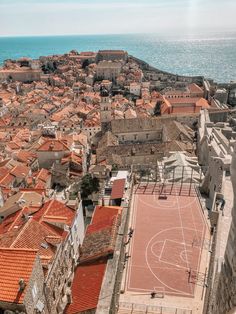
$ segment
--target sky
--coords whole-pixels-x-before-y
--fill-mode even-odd
[[[161,34],[192,33],[200,31],[218,32],[227,30],[236,31],[236,0],[42,0],[38,1],[34,0],[0,0],[0,36],[20,36],[43,35],[95,34],[112,34],[135,33],[156,33]]]

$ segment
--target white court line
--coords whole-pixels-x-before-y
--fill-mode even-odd
[[[183,240],[185,244],[183,244],[184,246],[186,258],[186,262],[188,269],[189,267],[190,269],[189,264],[187,253],[186,244],[183,228],[183,223],[180,211],[179,202],[178,197],[177,199],[178,207],[178,211],[181,225],[181,229],[183,238]],[[193,291],[193,287],[191,283],[190,281],[190,287],[193,295],[194,289]]]
[[[150,265],[148,261],[147,252],[148,254],[148,249],[152,240],[158,235],[163,232],[164,232],[175,229],[181,229],[181,227],[173,227],[171,228],[167,228],[157,233],[151,238],[146,246],[145,255],[146,265],[147,263],[148,268],[155,278],[162,284],[169,289],[173,291],[179,292],[180,294],[189,295],[193,295],[193,293],[190,294],[178,289],[173,288],[169,286],[165,283],[152,271],[152,267]],[[163,262],[163,263],[171,265],[176,267],[177,265],[165,262]],[[186,269],[188,268],[179,267],[179,268]]]
[[[169,209],[173,209],[174,211],[176,206],[177,208],[177,201],[179,196],[175,194],[176,195],[170,195],[170,199],[171,198],[169,201],[165,200],[162,200],[158,199],[157,195],[147,195],[143,194],[140,196],[146,196],[144,201],[141,197],[140,201],[138,201],[146,206],[150,206],[148,207],[156,209],[156,207],[160,207],[158,209],[164,208]],[[196,199],[198,199],[197,196],[193,196],[195,197],[191,197],[191,202],[189,202],[186,204],[181,206],[181,208],[190,208],[188,207],[195,203]],[[150,200],[152,198],[149,196],[154,196],[153,199],[153,200],[150,204],[146,199]],[[165,204],[169,206],[167,206],[163,205]],[[189,196],[185,196],[183,197],[187,197]],[[168,205],[169,204],[171,205]]]
[[[184,293],[184,296],[191,296],[191,297],[194,295],[187,293],[180,292],[182,293],[168,291],[167,293],[166,291],[166,294],[171,295],[183,296]],[[138,292],[144,292],[142,293],[146,292],[150,293],[151,292],[150,290],[152,289],[148,289],[138,288],[130,287],[131,290],[135,292],[137,291]]]
[[[189,269],[189,267],[188,267],[181,266],[180,265],[169,262],[164,259],[162,259],[162,255],[163,254],[161,254],[159,258],[160,261],[164,263],[167,263],[171,265],[175,265],[179,267],[177,268]],[[173,240],[166,239],[164,243],[164,247],[166,244],[166,242],[173,242],[179,244],[183,246],[185,245],[191,247],[192,247],[192,246],[182,242],[178,242]],[[183,252],[190,252],[192,255],[192,251],[188,250],[184,250],[179,253],[180,258],[187,264],[187,266],[188,266],[188,265],[186,253],[185,253],[186,259],[183,259],[181,253]],[[164,249],[163,249],[161,253],[162,253]]]
[[[134,206],[132,216],[132,228],[134,228],[134,232],[133,236],[131,240],[131,256],[128,262],[129,263],[128,268],[128,277],[127,288],[128,290],[130,286],[131,274],[131,267],[130,265],[132,264],[133,254],[135,238],[135,233],[136,223],[138,208],[138,201],[139,197],[138,196],[136,201],[136,196],[134,196],[134,200],[133,205]]]
[[[187,256],[185,255],[185,251],[184,250],[179,253],[181,254],[179,254],[181,259],[186,263],[187,261],[186,260]],[[189,250],[186,251],[192,254],[193,252]]]
[[[157,241],[154,243],[153,244],[151,248],[151,251],[154,256],[158,258],[160,258],[160,254],[159,257],[157,254],[153,252],[153,248],[155,244],[156,245],[158,243],[162,243],[166,241],[166,240],[162,241]],[[161,254],[162,254],[164,243],[162,247]]]
[[[200,203],[200,201],[198,198],[198,214],[200,214],[201,219],[202,223],[201,238],[201,247],[198,254],[197,268],[196,272],[197,270],[199,273],[200,269],[201,259],[202,257],[203,243],[206,232],[207,229],[205,224],[206,224],[205,220],[204,219],[203,214]]]
[[[165,238],[164,243],[162,247],[161,254],[160,252],[159,260],[160,260],[163,253],[163,252],[165,246],[166,240]]]
[[[146,208],[147,206],[151,209],[158,210],[168,210],[175,211],[176,203],[174,200],[169,201],[169,202],[158,200],[154,200],[150,203],[146,200],[140,200],[140,204],[143,204]]]
[[[153,194],[140,194],[141,196],[139,199],[139,194],[136,194],[134,198],[134,209],[132,217],[132,223],[136,228],[136,223],[138,212],[140,212],[139,209],[138,203],[140,203],[152,208],[156,208],[155,204],[153,204],[154,202],[151,205],[147,200],[147,199],[155,200],[156,204],[161,205],[162,208],[165,203],[167,206],[167,201],[161,201],[158,199],[159,195]],[[199,202],[196,195],[191,200],[191,202],[189,202],[185,205],[180,207],[183,208],[187,208],[191,207],[191,204],[196,202],[197,199],[198,210],[199,212]],[[175,206],[176,202],[173,202],[173,200],[177,199],[178,201],[177,195],[170,195],[171,198],[172,196],[172,202],[169,201],[171,204],[171,207]],[[131,267],[134,266],[131,261],[131,265],[129,268],[129,288],[131,287],[130,283],[131,271]],[[196,234],[196,226],[194,223],[194,228],[186,228],[184,229],[193,230]],[[203,224],[204,229],[198,230],[201,235],[203,234],[205,226],[205,221]],[[132,253],[134,248],[134,244],[132,243],[131,242],[131,247]],[[186,294],[189,295],[189,294],[182,291],[179,291],[181,295],[182,294]],[[147,256],[145,256],[146,258],[146,262],[147,266],[150,270],[147,260]],[[170,287],[168,288],[175,291],[179,290]],[[166,229],[159,231],[162,232],[168,230]],[[146,200],[146,197],[142,197],[142,195],[147,196]],[[200,213],[201,219],[202,222],[202,216]],[[178,207],[178,211],[180,209],[179,205]],[[200,257],[198,254],[198,259],[200,259]],[[171,264],[171,266],[176,266],[173,264]],[[191,209],[191,215],[192,213],[192,207]],[[185,245],[189,245],[186,242]],[[155,275],[153,276],[155,277],[159,280]],[[168,286],[166,284],[162,283],[166,286]],[[146,252],[147,250],[147,245],[146,247]],[[181,217],[181,221],[182,223],[182,219]]]
[[[174,242],[175,243],[184,245],[192,247],[192,245],[182,242],[177,241],[170,239],[166,239],[166,241],[170,242]],[[185,227],[183,228],[189,230],[193,230],[195,229],[189,228],[185,228]]]

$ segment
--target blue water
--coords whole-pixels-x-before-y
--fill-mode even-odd
[[[6,59],[16,59],[23,56],[34,58],[45,55],[58,54],[66,53],[73,49],[80,51],[96,51],[100,49],[122,49],[127,50],[130,54],[142,59],[152,65],[162,70],[178,74],[189,75],[203,75],[208,78],[212,78],[218,82],[228,82],[231,80],[236,80],[236,33],[231,33],[227,34],[216,34],[196,36],[182,38],[166,37],[155,35],[91,35],[69,36],[27,37],[0,37],[0,64]]]

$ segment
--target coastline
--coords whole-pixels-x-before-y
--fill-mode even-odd
[[[23,56],[36,59],[42,56],[61,54],[66,53],[73,49],[80,51],[97,51],[100,49],[123,49],[154,67],[160,69],[164,72],[177,74],[183,76],[203,76],[207,78],[213,78],[217,83],[235,81],[236,65],[236,33],[233,37],[231,32],[224,37],[220,33],[218,37],[210,36],[194,36],[187,38],[178,36],[174,39],[173,37],[167,37],[151,34],[130,34],[122,35],[118,34],[112,35],[70,35],[66,36],[62,35],[50,36],[4,37],[0,37],[0,66],[7,59],[17,59]],[[222,41],[223,40],[226,47],[222,47]]]

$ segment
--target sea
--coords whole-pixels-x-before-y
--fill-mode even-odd
[[[236,81],[236,32],[233,31],[225,33],[218,33],[186,35],[181,36],[152,34],[101,35],[81,35],[59,36],[11,37],[0,37],[0,64],[3,64],[5,59],[16,59],[23,56],[25,57],[36,58],[49,55],[66,53],[73,49],[79,52],[84,51],[97,51],[100,49],[124,49],[130,54],[147,62],[158,69],[181,75],[201,75],[214,80],[219,83],[227,83],[231,81]]]

